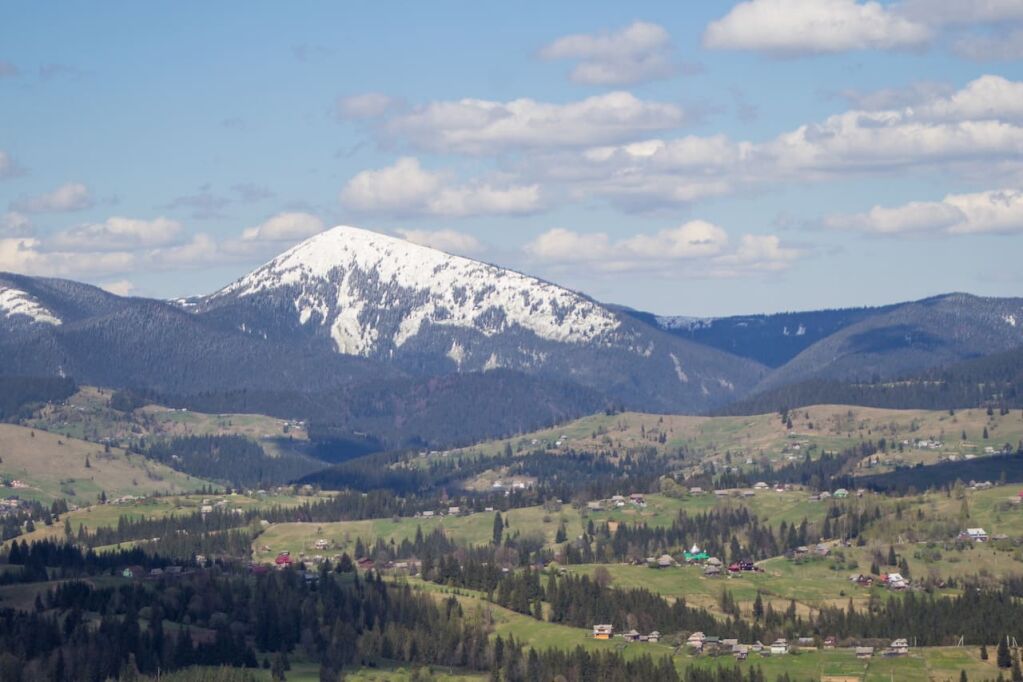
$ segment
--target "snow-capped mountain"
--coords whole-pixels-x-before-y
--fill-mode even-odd
[[[582,344],[606,342],[621,325],[616,316],[583,296],[532,277],[367,230],[342,225],[308,239],[209,298],[199,309],[214,309],[228,300],[287,297],[300,325],[325,329],[340,353],[368,356],[396,352],[429,327],[471,330],[489,338],[519,328],[547,341]],[[450,353],[457,363],[460,352],[455,342]]]
[[[222,325],[260,338],[331,349],[335,353],[373,359],[420,376],[508,369],[569,381],[601,391],[610,400],[648,409],[685,409],[728,401],[764,373],[757,364],[679,339],[567,289],[527,275],[366,230],[341,226],[312,237],[209,297],[190,302],[189,311]]]

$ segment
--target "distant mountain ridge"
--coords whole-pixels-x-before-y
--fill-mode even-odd
[[[1023,346],[1023,299],[989,299],[959,294],[879,307],[704,319],[662,317],[608,305],[544,280],[358,228],[339,226],[306,240],[217,292],[181,302],[121,297],[78,282],[0,273],[0,376],[69,376],[81,383],[144,390],[184,406],[196,404],[229,412],[252,406],[271,415],[316,417],[340,431],[370,432],[387,442],[452,442],[508,434],[609,407],[659,412],[706,413],[757,393],[812,380],[868,380],[899,376]]]

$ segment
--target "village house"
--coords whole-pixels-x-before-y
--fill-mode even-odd
[[[837,638],[834,636],[828,636],[823,643],[823,649],[834,649],[837,644]]]
[[[717,577],[721,575],[721,570],[720,566],[714,565],[707,565],[704,569],[704,575],[708,577]]]
[[[861,587],[870,587],[873,583],[873,577],[868,575],[860,574],[854,574],[850,576],[849,580],[857,585]]]
[[[782,638],[779,638],[770,645],[770,651],[771,655],[783,655],[789,653],[789,645],[786,639]]]
[[[593,638],[599,640],[609,640],[613,635],[613,626],[610,624],[597,624],[593,626]]]
[[[816,640],[812,637],[800,637],[797,639],[797,643],[800,648],[816,648]]]
[[[274,562],[277,567],[282,569],[292,565],[293,561],[290,555],[290,552],[285,551],[278,554]]]
[[[671,567],[675,564],[674,560],[669,554],[663,554],[657,558],[656,563],[657,568],[666,568]]]
[[[908,640],[904,638],[900,638],[893,641],[885,651],[884,656],[900,656],[908,654],[909,648]]]
[[[661,637],[661,632],[654,630],[647,635],[647,641],[651,643],[658,643]]]
[[[767,490],[769,487],[767,483],[762,481],[759,481],[752,486],[756,490]]]
[[[317,539],[313,546],[320,551],[329,547],[329,541],[321,538],[322,539]]]
[[[857,659],[868,659],[872,657],[874,652],[874,648],[869,646],[860,646],[855,648],[855,654]]]
[[[881,576],[881,582],[890,589],[895,590],[904,590],[909,588],[909,581],[903,577],[900,573],[889,573]]]
[[[622,635],[623,639],[628,642],[634,642],[640,640],[640,634],[637,630],[633,629]]]
[[[987,532],[982,528],[968,528],[959,534],[959,540],[967,540],[973,542],[987,542],[989,538]]]
[[[145,570],[142,566],[132,565],[134,566],[129,566],[123,569],[121,573],[123,577],[130,579],[142,579],[145,575]]]
[[[698,631],[691,634],[687,639],[686,646],[698,652],[702,651],[704,645],[705,637],[704,633]]]

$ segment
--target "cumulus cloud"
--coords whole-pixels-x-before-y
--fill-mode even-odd
[[[126,279],[119,279],[119,280],[104,282],[99,284],[100,288],[119,296],[129,296],[136,288],[134,283]]]
[[[823,222],[828,228],[854,230],[877,235],[901,236],[938,233],[953,235],[984,234],[1015,234],[1023,232],[1023,191],[1016,189],[1003,189],[975,193],[946,195],[941,201],[929,202],[911,202],[895,207],[876,206],[864,213],[828,216]]]
[[[94,204],[94,200],[85,184],[74,182],[65,184],[50,192],[34,196],[26,196],[12,202],[11,207],[15,211],[27,213],[72,212],[89,208]]]
[[[762,142],[737,141],[723,135],[658,139],[588,148],[578,153],[565,152],[542,160],[531,169],[537,178],[567,185],[579,197],[601,196],[630,209],[650,209],[790,181],[826,180],[849,175],[911,169],[960,169],[978,178],[1023,171],[1023,84],[995,76],[982,76],[953,93],[938,91],[902,108],[874,110],[851,110],[780,134]]]
[[[0,239],[0,271],[11,271],[29,275],[71,277],[128,272],[136,267],[138,260],[135,254],[124,252],[99,252],[53,251],[46,249],[39,239],[33,237]]]
[[[48,242],[48,248],[56,251],[75,250],[99,252],[130,251],[148,248],[156,248],[176,243],[181,239],[182,225],[176,221],[160,217],[152,220],[135,219],[115,216],[103,222],[82,224],[57,233]]]
[[[14,211],[8,211],[0,216],[0,236],[28,236],[32,230],[31,220],[24,214]]]
[[[676,104],[644,101],[627,92],[617,91],[563,104],[546,103],[524,98],[505,102],[475,99],[433,102],[393,116],[383,122],[380,133],[388,137],[406,140],[415,147],[432,151],[476,155],[535,148],[574,147],[618,142],[652,131],[676,128],[686,121],[685,112]]]
[[[397,229],[400,236],[408,241],[440,250],[451,254],[462,255],[476,255],[485,250],[484,246],[474,235],[449,229],[427,230]]]
[[[800,255],[797,250],[784,247],[775,235],[743,235],[735,247],[731,247],[729,236],[724,229],[707,221],[693,220],[676,227],[652,233],[642,233],[614,241],[605,233],[582,233],[562,228],[554,228],[538,236],[524,247],[527,256],[537,261],[563,267],[580,266],[603,272],[623,272],[630,271],[687,276],[741,276],[758,272],[776,272],[788,268]]]
[[[382,116],[401,104],[401,100],[379,92],[372,92],[338,98],[336,106],[336,112],[338,117],[345,120],[373,119]]]
[[[241,240],[251,242],[271,242],[294,241],[305,239],[323,231],[325,223],[317,216],[303,212],[283,212],[273,216],[259,225],[245,229],[242,234]]]
[[[678,70],[671,57],[670,35],[662,26],[650,22],[637,21],[617,31],[594,34],[578,34],[561,37],[539,51],[540,57],[547,60],[559,60],[566,59],[579,61],[570,74],[574,82],[592,85],[628,85],[671,77]]]
[[[782,55],[840,52],[867,49],[894,49],[920,47],[931,38],[932,32],[929,27],[899,14],[874,1],[860,3],[855,0],[747,0],[736,5],[723,17],[709,24],[704,33],[703,42],[707,48],[717,49],[753,50]]]
[[[340,192],[340,199],[343,205],[355,211],[405,216],[424,215],[451,217],[502,214],[522,214],[534,212],[540,207],[539,186],[510,185],[497,187],[487,183],[453,184],[447,174],[427,171],[415,157],[402,157],[390,166],[377,170],[362,171],[351,179]]]

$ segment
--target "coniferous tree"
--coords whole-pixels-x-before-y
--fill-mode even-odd
[[[1012,665],[1012,657],[1008,645],[1006,637],[1000,637],[997,650],[996,661],[999,668],[1010,668]]]

